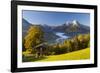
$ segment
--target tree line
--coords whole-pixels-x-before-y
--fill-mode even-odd
[[[79,50],[84,49],[88,47],[90,47],[90,34],[82,34],[78,35],[72,38],[64,40],[64,42],[62,44],[60,43],[55,44],[49,47],[52,49],[50,49],[51,53],[52,54],[56,55],[57,54],[69,53],[70,52]]]

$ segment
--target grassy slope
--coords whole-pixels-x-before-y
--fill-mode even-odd
[[[76,60],[89,59],[90,57],[90,48],[86,48],[86,49],[81,50],[69,53],[65,54],[58,55],[48,56],[44,59],[40,60],[37,61],[52,61],[65,60]]]

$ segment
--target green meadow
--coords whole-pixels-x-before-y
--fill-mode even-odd
[[[87,48],[80,50],[69,53],[62,54],[58,55],[53,55],[42,57],[44,58],[32,59],[35,57],[31,55],[31,57],[29,56],[28,55],[25,59],[24,57],[24,61],[29,62],[27,61],[34,62],[42,62],[51,61],[55,61],[68,60],[81,60],[90,59],[90,48]]]
[[[65,60],[78,60],[89,59],[90,57],[90,48],[86,48],[86,49],[81,50],[69,53],[67,53],[59,55],[46,56],[46,57],[47,58],[43,59],[37,61],[52,61]]]

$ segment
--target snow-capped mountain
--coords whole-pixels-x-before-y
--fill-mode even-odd
[[[73,26],[79,26],[80,24],[77,20],[73,20],[72,22]]]

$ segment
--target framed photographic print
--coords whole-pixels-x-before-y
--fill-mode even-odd
[[[53,3],[41,2],[21,1],[12,1],[11,4],[11,72],[34,71],[51,70],[64,69],[81,68],[96,67],[97,67],[97,6],[93,5],[87,5],[71,4]]]

